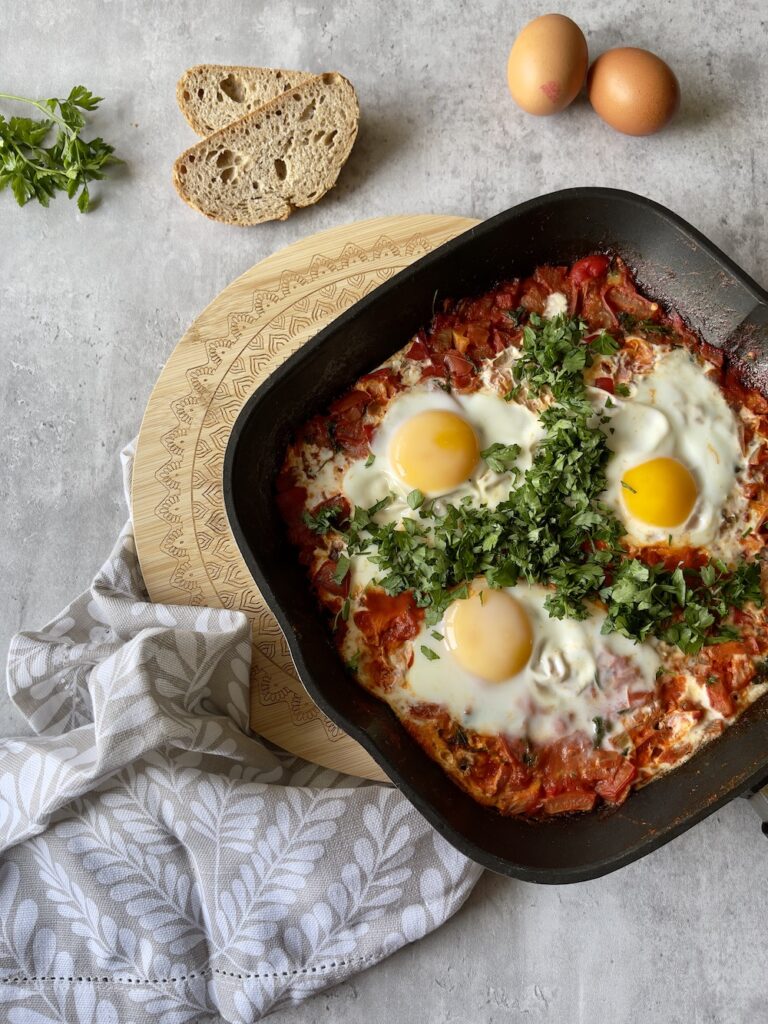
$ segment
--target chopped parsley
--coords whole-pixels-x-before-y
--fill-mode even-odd
[[[732,568],[714,559],[699,569],[669,569],[628,557],[621,543],[625,527],[601,498],[606,486],[605,468],[611,453],[591,403],[584,377],[596,354],[611,356],[619,345],[606,331],[587,337],[587,324],[565,314],[546,320],[532,313],[523,331],[520,355],[514,367],[515,388],[542,399],[544,408],[539,417],[546,434],[533,453],[532,465],[522,475],[517,470],[508,497],[494,507],[475,507],[467,497],[455,505],[425,499],[421,491],[410,491],[406,501],[419,515],[380,525],[375,517],[392,499],[384,499],[368,509],[356,508],[346,532],[349,555],[363,552],[380,571],[377,583],[392,596],[411,589],[417,604],[425,609],[427,625],[437,624],[449,603],[469,595],[468,582],[482,575],[493,588],[512,587],[520,580],[552,586],[544,606],[551,617],[583,619],[590,613],[584,601],[599,597],[606,605],[605,633],[616,632],[640,642],[652,634],[690,654],[737,635],[733,627],[723,623],[731,609],[762,602],[759,564],[742,561]],[[491,469],[509,473],[520,447],[495,443],[480,453]],[[425,657],[439,658],[430,648],[421,647]]]
[[[524,317],[526,316],[527,312],[526,308],[522,306],[519,306],[513,310],[509,310],[505,311],[506,317],[511,320],[515,326],[520,326]]]
[[[480,456],[486,463],[491,470],[498,473],[503,473],[515,468],[514,464],[521,452],[521,447],[516,444],[511,444],[505,445],[497,442],[480,452]]]
[[[344,509],[341,502],[329,503],[329,504],[322,508],[314,515],[305,511],[303,514],[303,523],[311,530],[319,534],[326,534],[337,524],[343,514]]]
[[[437,652],[430,648],[425,645],[421,645],[420,650],[423,656],[430,660],[430,661],[439,660],[440,656]]]
[[[368,455],[368,456],[364,464],[365,468],[369,468],[374,464],[376,456],[372,453]]]
[[[338,559],[333,574],[333,579],[336,584],[341,584],[346,577],[349,571],[351,562],[350,558],[342,554]]]
[[[603,633],[617,632],[636,641],[642,641],[651,634],[680,648],[686,654],[696,654],[702,647],[736,638],[738,634],[734,628],[722,622],[732,608],[740,608],[750,601],[760,606],[763,602],[760,584],[760,565],[756,562],[741,562],[732,570],[719,560],[711,560],[699,569],[685,569],[680,566],[671,571],[660,565],[649,565],[636,559],[626,559],[618,565],[611,585],[601,589],[600,595],[607,605],[608,614],[602,629]]]
[[[671,328],[667,325],[647,318],[646,319],[640,318],[625,312],[620,312],[618,315],[619,324],[622,330],[626,333],[638,332],[646,334],[655,334],[665,336],[672,334]]]
[[[597,716],[592,719],[595,729],[595,737],[594,735],[593,745],[595,749],[600,748],[606,735],[606,724],[602,716]]]
[[[340,617],[344,622],[348,621],[351,609],[351,603],[349,598],[346,598],[341,607],[334,617],[333,626],[334,630],[337,628],[339,619]]]

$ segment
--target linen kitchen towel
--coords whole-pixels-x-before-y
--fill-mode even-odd
[[[38,735],[0,741],[0,1014],[12,1024],[43,1024],[48,1021],[100,1024],[149,1020],[164,1024],[217,1021],[249,1022],[347,978],[439,926],[463,903],[481,872],[442,839],[395,789],[318,768],[272,747],[247,731],[250,638],[248,622],[240,612],[151,604],[144,589],[129,522],[90,589],[41,631],[15,636],[9,655],[8,684],[13,700]],[[123,453],[128,478],[132,453]]]

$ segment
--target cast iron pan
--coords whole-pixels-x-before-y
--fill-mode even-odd
[[[234,536],[261,592],[286,635],[298,673],[316,705],[366,749],[413,804],[451,844],[493,871],[535,882],[562,883],[594,878],[620,867],[657,848],[768,776],[768,699],[759,700],[726,732],[678,769],[631,795],[618,810],[530,823],[483,808],[455,786],[404,731],[389,708],[365,692],[344,669],[275,508],[273,483],[293,428],[325,407],[364,373],[373,369],[431,320],[434,296],[457,298],[483,292],[500,279],[528,275],[538,263],[565,264],[596,250],[620,254],[635,271],[642,291],[678,310],[706,342],[723,349],[745,383],[768,393],[768,294],[694,228],[661,206],[629,192],[582,187],[558,192],[525,202],[473,228],[412,265],[347,311],[283,364],[249,399],[236,422],[226,452],[223,486],[227,511]]]

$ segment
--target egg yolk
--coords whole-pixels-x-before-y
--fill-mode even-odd
[[[479,447],[478,440],[470,424],[457,414],[446,410],[428,410],[413,416],[401,425],[392,438],[389,451],[390,461],[398,477],[410,488],[420,490],[427,495],[443,493],[457,486],[469,478],[479,460]]]
[[[465,670],[487,681],[497,683],[513,677],[524,668],[530,657],[533,645],[533,631],[526,611],[514,597],[505,591],[484,589],[468,598],[455,601],[447,610],[444,623],[446,645],[453,656]]]
[[[622,495],[624,503],[630,515],[648,525],[668,528],[681,525],[688,519],[698,496],[698,489],[693,475],[683,464],[672,458],[660,457],[649,460],[626,471],[622,478]]]

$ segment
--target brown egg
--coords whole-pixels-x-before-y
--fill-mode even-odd
[[[518,35],[509,54],[507,70],[508,85],[513,98],[522,109],[534,115],[549,115],[561,111],[571,103],[583,86],[588,64],[588,52],[586,40],[580,28],[568,17],[558,14],[549,14],[537,18],[526,25]]]
[[[627,47],[610,50],[600,55],[591,66],[587,82],[588,97],[596,113],[610,126],[623,133],[636,136],[648,135],[659,131],[671,120],[679,105],[680,95],[679,84],[670,67],[656,55],[644,49]]]

